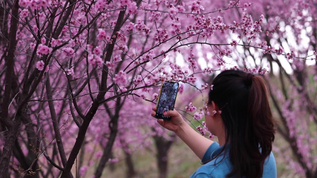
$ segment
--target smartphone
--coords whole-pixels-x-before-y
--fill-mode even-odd
[[[155,117],[158,118],[169,120],[170,118],[163,115],[163,113],[164,111],[173,110],[174,108],[175,103],[178,91],[179,86],[180,85],[176,82],[165,81],[161,87],[158,101],[156,105],[157,108]]]

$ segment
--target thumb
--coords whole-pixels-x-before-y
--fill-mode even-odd
[[[164,111],[163,114],[164,116],[173,117],[178,116],[179,113],[174,109],[175,110]]]
[[[162,119],[157,119],[157,122],[162,126],[164,126],[164,120]]]

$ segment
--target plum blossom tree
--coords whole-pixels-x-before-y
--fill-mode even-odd
[[[316,156],[316,152],[317,142],[316,137],[317,115],[316,92],[316,66],[317,62],[316,49],[317,32],[316,27],[316,19],[315,15],[317,6],[315,1],[302,1],[298,0],[290,1],[279,1],[273,2],[264,0],[253,3],[253,6],[248,11],[254,18],[263,14],[264,18],[261,27],[262,32],[259,37],[261,43],[260,48],[244,48],[243,53],[239,53],[239,57],[251,59],[252,63],[257,66],[264,65],[259,59],[267,61],[270,66],[271,75],[267,77],[270,92],[273,104],[277,112],[277,117],[280,121],[277,125],[277,130],[288,143],[293,156],[286,155],[282,150],[286,148],[275,147],[276,152],[284,157],[289,164],[288,167],[301,176],[312,177],[317,177]],[[265,52],[256,53],[261,48]],[[277,74],[276,77],[272,76],[274,70]],[[276,82],[272,82],[274,78],[278,78]]]
[[[146,103],[154,103],[157,95],[153,89],[166,80],[175,80],[199,89],[206,89],[208,85],[197,86],[201,78],[214,72],[233,66],[241,66],[249,68],[253,72],[262,74],[273,67],[263,65],[265,60],[269,64],[277,63],[283,74],[286,74],[278,56],[286,56],[290,65],[294,67],[295,78],[287,74],[296,91],[303,96],[313,122],[316,123],[316,112],[312,106],[313,101],[305,81],[308,71],[297,68],[305,60],[299,54],[306,54],[305,59],[310,56],[310,52],[316,50],[315,41],[311,40],[310,46],[298,49],[288,48],[287,34],[279,31],[281,27],[294,29],[295,37],[302,27],[308,33],[315,33],[313,2],[307,3],[297,0],[292,0],[299,5],[284,14],[274,14],[275,10],[268,11],[269,1],[264,1],[258,4],[237,1],[161,0],[150,1],[116,0],[15,0],[1,2],[0,67],[0,130],[0,175],[22,177],[46,177],[53,176],[70,177],[84,175],[90,165],[95,165],[94,177],[101,177],[107,163],[116,161],[116,148],[122,148],[126,154],[131,154],[134,150],[151,145],[151,137],[172,139],[157,126],[154,119],[148,117],[151,106],[145,108]],[[287,106],[283,108],[285,112],[281,116],[284,122],[278,129],[294,147],[293,153],[302,156],[293,163],[299,163],[306,176],[316,175],[316,161],[312,154],[307,154],[307,143],[299,140],[301,133],[290,123],[294,113],[295,100],[286,98]],[[193,113],[192,117],[197,120],[202,119],[202,109],[188,104],[185,110]],[[307,28],[302,20],[307,20],[314,30]],[[303,14],[302,18],[296,18],[295,12]],[[273,42],[281,45],[277,48],[270,44]],[[198,130],[204,134],[203,124]],[[263,8],[259,12],[251,8]],[[249,59],[254,59],[255,63],[249,63]],[[290,16],[295,21],[288,21]],[[295,81],[301,79],[300,85]],[[305,133],[304,139],[310,136]],[[75,161],[79,165],[74,168]]]

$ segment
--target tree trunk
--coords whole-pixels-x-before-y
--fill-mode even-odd
[[[11,160],[12,152],[15,142],[19,133],[19,130],[21,123],[20,121],[16,121],[10,129],[8,129],[5,140],[5,144],[3,148],[3,151],[1,156],[0,165],[0,175],[2,175],[4,177],[10,177],[9,174],[9,164]]]
[[[109,159],[112,154],[112,148],[115,141],[116,135],[117,135],[118,121],[118,116],[115,116],[117,117],[111,119],[111,121],[109,125],[111,126],[110,130],[111,130],[110,136],[107,143],[106,147],[104,149],[103,154],[100,161],[95,173],[95,178],[100,178],[102,175],[103,169],[105,168],[106,164],[107,163]]]
[[[4,177],[9,177],[9,165],[11,160],[12,152],[15,142],[19,133],[19,129],[21,124],[20,116],[15,117],[19,119],[14,120],[13,117],[10,117],[8,109],[11,101],[12,101],[12,86],[13,82],[12,81],[14,74],[15,53],[17,41],[16,39],[19,19],[19,0],[15,0],[12,8],[10,25],[10,29],[8,45],[7,56],[5,56],[5,65],[6,69],[5,73],[5,83],[4,81],[5,86],[4,95],[2,99],[2,103],[0,103],[1,108],[0,109],[0,124],[5,126],[7,129],[5,137],[5,142],[0,160],[0,175]],[[17,113],[18,116],[21,113]],[[2,17],[6,16],[1,15]]]
[[[125,162],[127,166],[126,174],[126,178],[131,178],[136,177],[137,173],[135,170],[132,158],[132,155],[129,153],[125,151],[124,150],[125,156]]]
[[[157,165],[159,173],[159,178],[167,178],[168,172],[168,152],[172,144],[175,140],[175,135],[172,135],[172,139],[168,140],[162,137],[156,136],[153,137],[155,142],[155,144],[157,151],[157,156],[156,154],[157,161]]]

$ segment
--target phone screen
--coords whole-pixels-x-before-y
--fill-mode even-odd
[[[167,117],[163,115],[163,111],[173,110],[174,108],[175,103],[177,94],[178,92],[179,84],[176,82],[164,82],[161,88],[160,94],[159,95],[159,99],[157,103],[157,108],[155,117],[158,118],[166,119],[170,119],[170,117]]]

